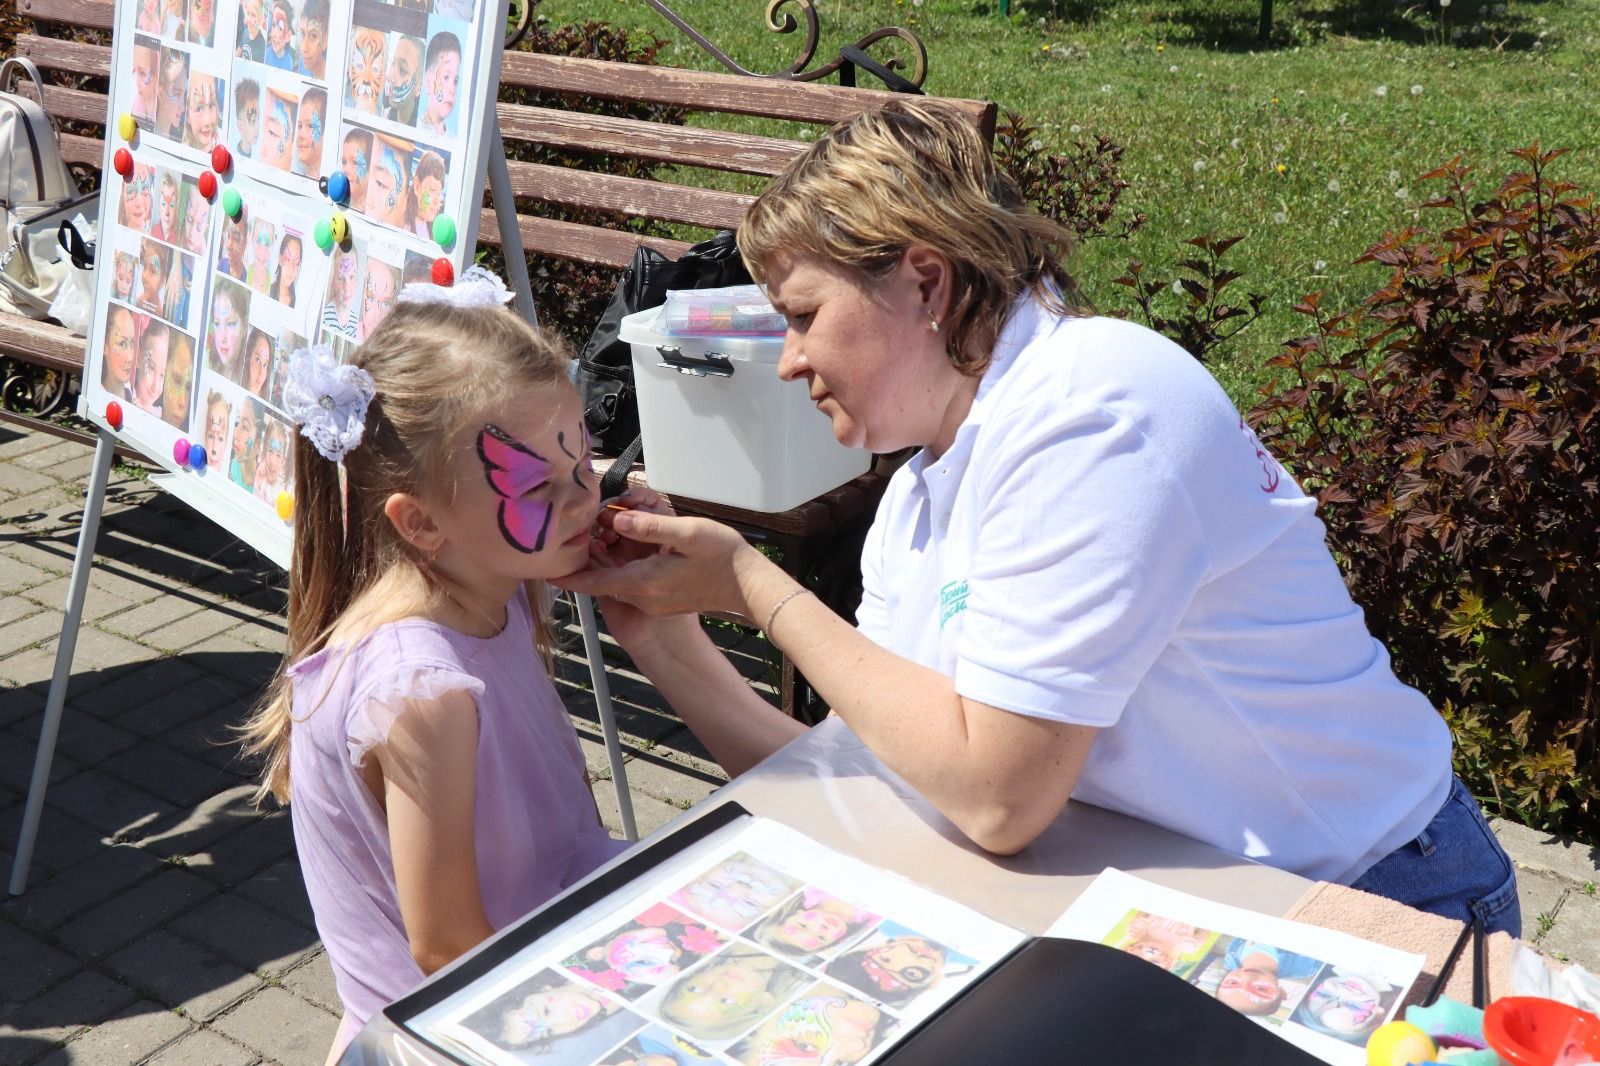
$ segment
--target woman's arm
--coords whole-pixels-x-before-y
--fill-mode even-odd
[[[1064,808],[1088,755],[1096,729],[1015,714],[958,695],[950,678],[882,648],[805,592],[795,582],[730,529],[713,522],[634,512],[608,516],[613,527],[630,540],[667,547],[667,552],[636,560],[619,569],[598,569],[559,579],[563,586],[593,595],[615,597],[656,616],[703,609],[739,614],[768,629],[768,635],[872,751],[983,848],[1011,854],[1028,845]],[[704,636],[700,645],[678,628],[635,659],[718,757],[713,736],[733,735],[735,761],[768,753],[802,728],[786,735],[769,716],[782,715],[754,695]],[[727,575],[719,583],[707,584],[708,575]]]
[[[417,702],[396,720],[385,743],[373,749],[382,775],[380,802],[386,810],[400,909],[413,957],[424,973],[429,975],[487,938],[493,931],[485,915],[480,893],[474,841],[474,794],[478,731],[476,706],[470,694],[451,691],[434,700]]]

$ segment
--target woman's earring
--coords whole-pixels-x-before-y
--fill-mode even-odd
[[[929,318],[931,331],[936,334],[939,332],[939,323],[936,317],[929,311]]]

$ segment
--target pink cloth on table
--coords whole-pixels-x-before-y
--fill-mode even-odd
[[[386,818],[358,772],[369,748],[383,741],[410,701],[462,690],[475,698],[478,722],[474,830],[480,889],[487,920],[497,930],[517,920],[627,846],[611,838],[600,822],[573,727],[533,645],[532,614],[521,591],[508,605],[506,626],[496,637],[475,638],[417,618],[385,625],[347,648],[322,650],[291,667],[293,718],[290,749],[292,822],[305,884],[342,1001],[357,1026],[419,983],[424,976],[412,957],[399,908]]]

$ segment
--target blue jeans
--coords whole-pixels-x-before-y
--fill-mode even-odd
[[[1488,932],[1503,931],[1520,937],[1521,917],[1514,868],[1467,789],[1455,778],[1443,807],[1418,837],[1384,857],[1352,883],[1351,887],[1396,900],[1417,909],[1463,922],[1481,917]]]

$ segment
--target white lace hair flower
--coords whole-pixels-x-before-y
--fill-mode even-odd
[[[490,307],[508,304],[513,298],[513,294],[498,275],[478,264],[473,264],[465,269],[452,285],[442,286],[429,282],[410,282],[403,287],[397,298],[399,303],[428,304],[444,304],[459,307]]]
[[[367,408],[376,393],[372,377],[363,368],[340,364],[332,348],[324,344],[296,350],[290,360],[284,392],[284,409],[301,428],[301,432],[325,458],[332,462],[339,462],[362,441]]]

